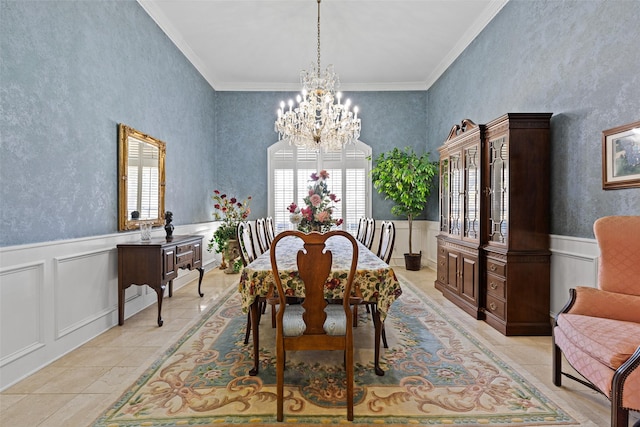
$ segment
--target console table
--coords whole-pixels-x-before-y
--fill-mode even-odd
[[[196,235],[188,235],[184,236],[174,236],[169,240],[162,238],[154,238],[148,241],[141,241],[121,244],[117,244],[118,254],[118,304],[119,326],[124,324],[124,310],[125,290],[132,285],[148,285],[157,293],[158,317],[157,322],[160,327],[163,323],[161,316],[162,301],[167,282],[169,285],[169,297],[172,296],[173,279],[177,277],[179,269],[197,269],[199,273],[198,293],[202,298],[201,286],[204,270],[202,266],[202,236]]]

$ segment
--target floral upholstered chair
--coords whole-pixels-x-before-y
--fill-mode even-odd
[[[598,219],[594,225],[594,231],[600,250],[597,288],[579,287],[570,290],[570,300],[556,318],[553,334],[553,381],[556,386],[561,386],[562,374],[606,395],[611,400],[611,427],[628,426],[629,410],[640,410],[640,216],[611,216]],[[586,381],[582,380],[562,371],[562,353],[572,366]]]

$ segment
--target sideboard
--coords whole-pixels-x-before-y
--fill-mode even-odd
[[[173,279],[177,277],[179,269],[197,269],[199,273],[198,293],[202,298],[201,286],[204,270],[202,266],[202,235],[186,235],[184,236],[174,236],[169,240],[165,238],[154,238],[148,241],[139,241],[117,245],[118,253],[118,307],[119,325],[124,325],[124,314],[125,290],[132,285],[148,285],[157,293],[158,316],[157,320],[158,326],[162,326],[163,322],[161,315],[162,302],[167,283],[169,287],[168,297],[172,296]]]

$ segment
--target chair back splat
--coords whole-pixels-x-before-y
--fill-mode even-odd
[[[270,243],[267,232],[267,224],[265,218],[258,218],[255,222],[255,227],[257,240],[259,249],[261,254],[265,252],[269,249]]]
[[[381,224],[381,231],[378,249],[377,256],[381,259],[386,263],[389,264],[392,254],[395,242],[395,224],[391,221],[383,221]]]
[[[275,237],[275,227],[273,217],[267,217],[265,223],[266,221],[266,230],[268,242],[269,246],[270,246],[273,241]]]
[[[359,242],[364,244],[366,235],[367,227],[367,221],[366,217],[360,217],[358,221],[358,227],[356,233],[356,238]]]
[[[285,356],[287,350],[343,350],[345,355],[347,414],[348,420],[353,421],[354,375],[352,322],[352,316],[350,296],[358,260],[358,248],[356,240],[347,232],[340,230],[331,231],[323,234],[314,232],[308,234],[290,230],[278,234],[272,243],[270,257],[275,281],[280,302],[276,318],[276,363],[277,385],[277,421],[283,421],[284,383]],[[300,277],[304,285],[304,300],[301,305],[287,306],[286,294],[278,268],[278,244],[285,238],[301,239],[304,247],[297,254],[296,260]],[[344,291],[341,304],[329,304],[325,298],[325,287],[334,261],[332,253],[325,245],[329,238],[336,239],[347,239],[352,247],[348,278],[344,284]]]
[[[251,226],[249,222],[240,222],[237,227],[237,235],[238,243],[240,247],[240,253],[242,262],[245,267],[256,259],[256,255]]]
[[[366,228],[364,240],[362,243],[369,249],[371,249],[373,242],[375,234],[375,219],[373,218],[366,218]]]

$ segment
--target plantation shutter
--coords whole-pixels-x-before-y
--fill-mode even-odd
[[[371,181],[369,174],[371,163],[368,158],[371,154],[371,148],[360,141],[349,145],[344,150],[337,152],[320,152],[292,146],[282,140],[268,148],[269,176],[269,215],[273,217],[277,232],[294,228],[289,219],[288,207],[293,201],[299,206],[304,206],[303,200],[308,194],[311,174],[324,169],[329,173],[328,188],[339,200],[334,207],[333,218],[342,218],[344,222],[341,228],[355,234],[358,220],[362,216],[371,216]]]

